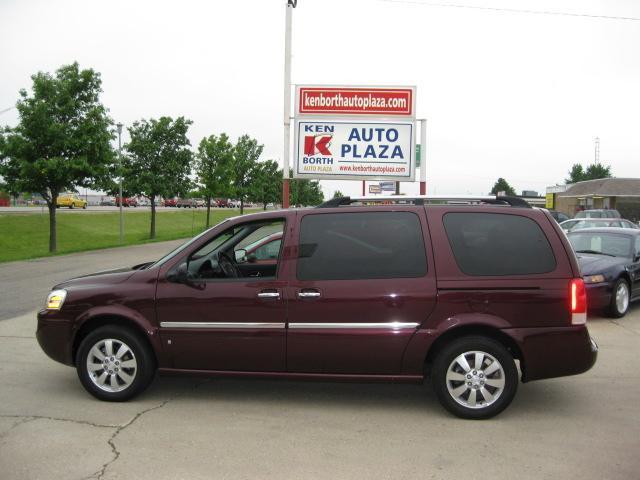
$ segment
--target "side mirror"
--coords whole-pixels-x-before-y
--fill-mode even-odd
[[[170,271],[167,275],[167,280],[176,283],[181,283],[195,288],[204,289],[205,284],[207,283],[195,281],[192,276],[189,272],[187,262],[183,262],[175,268]]]
[[[252,253],[253,254],[248,255],[246,259],[247,262],[250,263],[254,263],[257,261],[257,257],[256,255]]]
[[[236,262],[245,262],[247,261],[247,257],[246,253],[247,253],[246,249],[239,249],[235,251],[235,258]]]

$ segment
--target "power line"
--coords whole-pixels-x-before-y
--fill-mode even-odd
[[[506,8],[458,4],[430,2],[426,2],[415,0],[377,0],[381,2],[403,4],[449,8],[470,9],[497,12],[524,14],[547,15],[588,18],[595,19],[615,20],[628,21],[640,21],[640,17],[633,17],[589,14],[585,13],[578,13],[555,11]]]
[[[1,110],[0,109],[0,114],[1,114],[5,113],[13,109],[14,107],[15,109],[15,106],[11,106],[11,107]]]

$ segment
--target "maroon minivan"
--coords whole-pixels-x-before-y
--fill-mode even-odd
[[[314,208],[274,211],[231,218],[206,231],[155,262],[77,278],[55,286],[38,318],[37,338],[44,351],[53,359],[76,368],[83,386],[99,400],[124,401],[145,390],[157,371],[164,374],[251,376],[302,379],[414,382],[429,378],[442,405],[452,413],[465,418],[489,418],[507,407],[515,395],[518,382],[583,373],[593,366],[598,351],[586,328],[586,294],[576,258],[563,232],[547,211],[533,208],[518,198],[490,197],[474,204],[431,204],[429,197],[360,200],[343,197]],[[247,261],[246,247],[278,233],[282,239],[270,262]]]

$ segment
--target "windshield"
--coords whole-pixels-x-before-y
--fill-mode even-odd
[[[630,236],[621,234],[603,233],[570,233],[568,237],[576,253],[593,253],[621,257],[631,257],[631,250],[632,240]]]

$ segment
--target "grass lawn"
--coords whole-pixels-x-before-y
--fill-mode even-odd
[[[67,212],[57,212],[58,254],[120,246],[119,239],[119,213],[115,211],[101,212],[82,211],[73,213]],[[45,209],[43,214],[23,213],[0,214],[0,262],[19,260],[48,256],[49,222],[48,211]],[[160,241],[192,237],[205,229],[206,209],[176,209],[158,211],[156,219],[156,241]],[[151,214],[149,209],[125,209],[124,221],[125,227],[125,246],[149,242],[150,219]],[[238,215],[240,210],[232,209],[211,209],[211,224],[214,225],[227,217]]]

